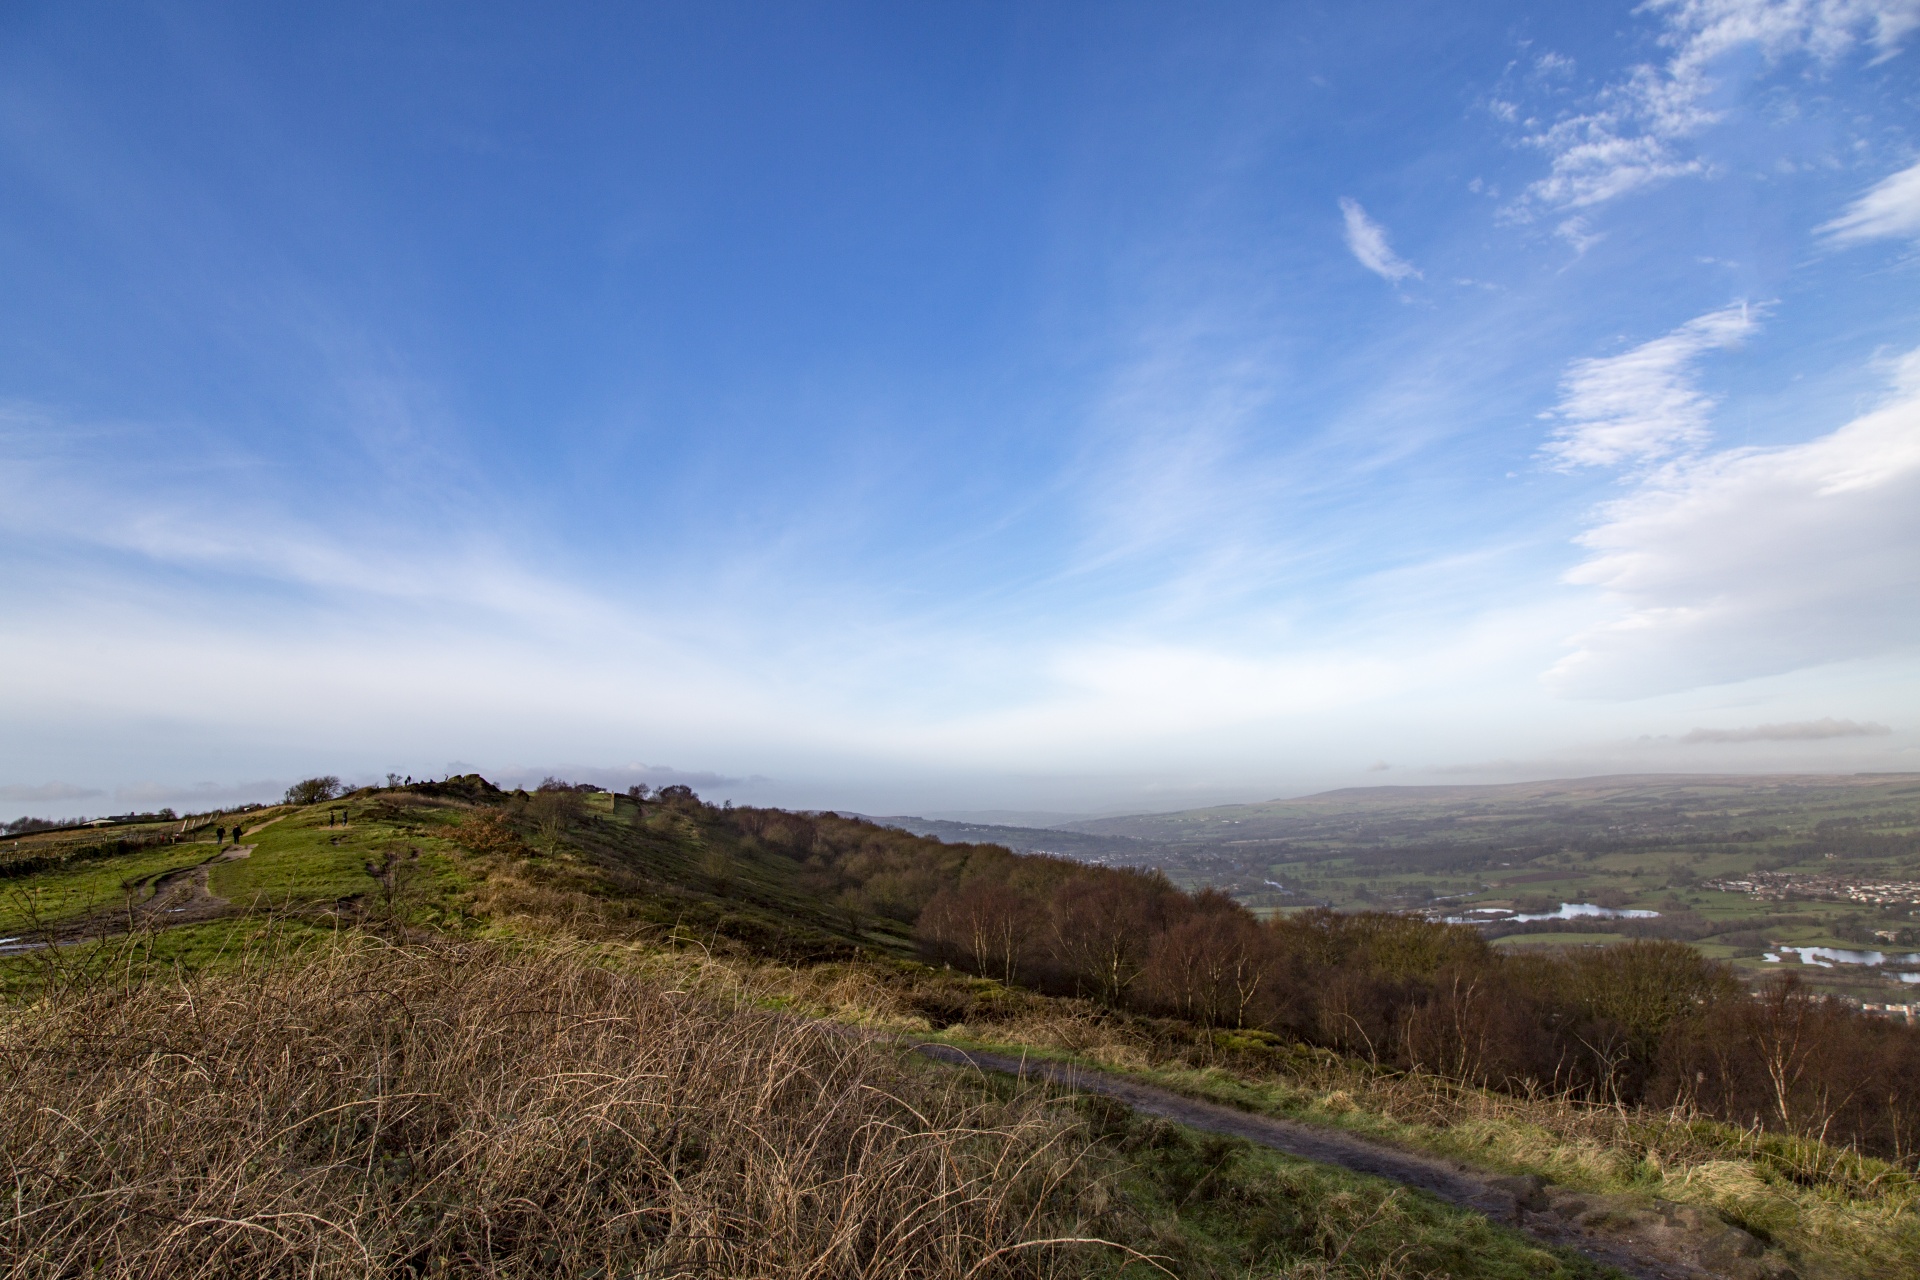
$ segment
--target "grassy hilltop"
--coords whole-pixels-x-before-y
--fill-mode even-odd
[[[471,776],[235,815],[28,834],[0,843],[0,1113],[15,1207],[0,1236],[7,1274],[1069,1275],[1538,1276],[1594,1274],[1592,1263],[1389,1184],[1141,1118],[1092,1098],[957,1071],[905,1052],[903,1035],[1080,1062],[1244,1108],[1442,1153],[1494,1174],[1539,1177],[1583,1205],[1591,1234],[1664,1202],[1695,1206],[1753,1248],[1738,1275],[1896,1277],[1920,1255],[1909,1130],[1878,1101],[1836,1097],[1846,1064],[1803,1054],[1774,1115],[1739,1116],[1766,1074],[1675,1094],[1672,1065],[1767,1029],[1709,960],[1658,941],[1593,958],[1505,957],[1475,931],[1387,916],[1302,915],[1263,925],[1219,895],[1186,895],[1156,876],[931,839],[849,818],[708,806],[681,788],[641,799],[573,788],[507,793]],[[1804,1021],[1809,1054],[1834,1035],[1900,1089],[1914,1057],[1896,1027],[1821,1023],[1822,1007],[1786,990],[1775,1012]],[[1619,1039],[1603,1065],[1569,1044],[1603,1033]],[[238,822],[239,845],[211,835]]]

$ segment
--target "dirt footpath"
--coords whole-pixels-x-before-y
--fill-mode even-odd
[[[166,927],[215,918],[226,913],[229,901],[211,894],[209,883],[211,870],[214,865],[247,858],[256,846],[248,845],[227,846],[218,854],[192,867],[169,872],[153,881],[151,894],[131,909],[137,926]]]
[[[160,930],[219,918],[231,913],[231,903],[210,893],[210,871],[217,864],[247,858],[256,846],[234,844],[194,865],[164,873],[147,882],[145,898],[88,913],[27,934],[3,949],[8,954],[145,930]]]
[[[1074,1065],[1021,1059],[938,1044],[915,1045],[921,1054],[952,1064],[1015,1075],[1116,1099],[1135,1111],[1213,1133],[1239,1138],[1302,1158],[1393,1181],[1516,1228],[1542,1243],[1568,1248],[1644,1280],[1791,1280],[1794,1271],[1776,1251],[1708,1210],[1667,1201],[1572,1192],[1535,1177],[1499,1176],[1436,1156],[1402,1149],[1338,1130],[1287,1119],[1254,1114]]]

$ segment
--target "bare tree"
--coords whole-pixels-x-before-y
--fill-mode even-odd
[[[920,933],[936,950],[950,955],[970,971],[1008,983],[1017,980],[1024,951],[1037,920],[1035,910],[1021,894],[999,881],[978,876],[955,890],[944,890],[933,899],[920,917]]]
[[[286,790],[285,799],[288,804],[307,805],[325,802],[341,794],[341,782],[337,776],[326,775],[308,778],[298,782]]]
[[[1162,879],[1136,872],[1100,871],[1075,877],[1064,884],[1051,905],[1049,935],[1053,956],[1076,985],[1102,1003],[1117,1006],[1142,973],[1152,937],[1164,924],[1176,891]]]
[[[1207,1027],[1244,1027],[1249,1011],[1277,962],[1267,934],[1246,910],[1225,895],[1210,890],[1197,900],[1195,910],[1155,938],[1144,979],[1155,997],[1183,1017]]]
[[[390,920],[395,919],[408,898],[410,889],[417,875],[419,850],[409,845],[404,855],[392,850],[385,851],[380,862],[369,861],[365,863],[365,871],[379,885],[386,916]]]
[[[530,797],[526,807],[535,823],[541,845],[549,855],[557,853],[561,838],[579,817],[581,805],[578,795],[570,789],[549,789],[544,786]]]

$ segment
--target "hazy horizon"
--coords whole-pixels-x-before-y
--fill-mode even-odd
[[[1146,803],[1118,803],[1077,810],[951,808],[933,805],[864,806],[856,803],[821,803],[790,795],[767,779],[739,779],[642,766],[483,770],[459,761],[433,774],[401,775],[409,782],[432,782],[454,773],[478,773],[505,789],[533,789],[550,777],[623,791],[640,782],[651,788],[675,784],[688,785],[710,803],[732,802],[881,819],[909,817],[980,825],[1046,829],[1101,818],[1148,815],[1218,807],[1253,806],[1346,791],[1387,791],[1438,788],[1495,788],[1514,785],[1593,782],[1624,778],[1782,779],[1920,776],[1920,771],[1863,771],[1817,774],[1796,772],[1690,773],[1671,771],[1638,774],[1604,773],[1467,782],[1442,778],[1427,781],[1373,782],[1260,793],[1198,788],[1184,795],[1161,789],[1140,791]],[[277,801],[294,779],[261,779],[236,785],[206,784],[166,789],[122,788],[114,792],[70,787],[50,788],[23,807],[36,815],[55,818],[104,817],[113,812],[150,812],[164,806],[183,812]],[[383,775],[348,775],[341,779],[345,789],[387,785]]]
[[[879,813],[1142,813],[1367,785],[1521,781],[1613,773],[1920,771],[1920,1],[1661,0],[1580,7],[1113,5],[474,6],[11,5],[0,21],[0,706],[0,819],[245,802],[313,773],[687,782],[714,799]]]

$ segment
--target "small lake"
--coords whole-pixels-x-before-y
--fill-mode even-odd
[[[1783,963],[1783,955],[1796,955],[1801,963],[1831,969],[1840,965],[1855,965],[1868,967],[1920,965],[1920,953],[1893,953],[1814,946],[1781,946],[1776,944],[1773,950],[1764,954],[1764,961],[1771,963]],[[1920,984],[1920,973],[1904,972],[1896,975],[1903,983]]]
[[[1552,920],[1568,920],[1584,918],[1633,919],[1657,918],[1660,912],[1647,909],[1614,909],[1586,903],[1563,903],[1556,911],[1542,914],[1521,914],[1511,917],[1516,921],[1526,922]]]
[[[1562,903],[1556,911],[1544,913],[1510,914],[1503,908],[1474,908],[1467,915],[1444,918],[1446,923],[1458,924],[1526,922],[1585,919],[1643,919],[1659,917],[1659,911],[1644,909],[1615,909],[1588,903]]]

